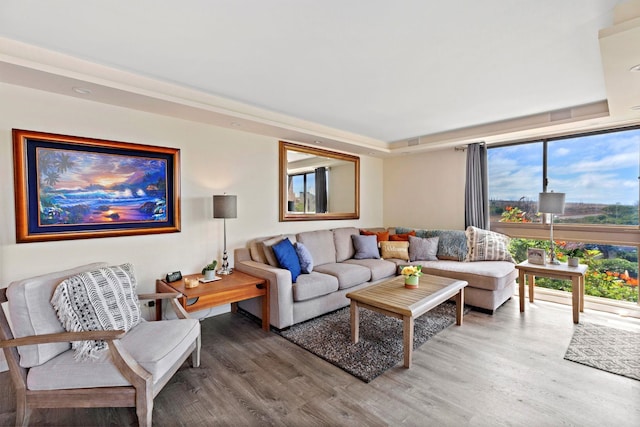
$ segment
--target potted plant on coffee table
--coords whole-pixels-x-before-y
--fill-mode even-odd
[[[402,268],[401,273],[404,277],[405,281],[405,287],[411,289],[418,288],[419,284],[419,278],[422,274],[421,270],[422,266],[419,265],[415,266],[406,266]]]

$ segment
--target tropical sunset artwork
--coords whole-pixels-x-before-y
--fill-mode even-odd
[[[53,149],[40,147],[37,151],[37,160],[39,220],[41,226],[145,222],[167,221],[167,161],[162,159],[76,150]]]

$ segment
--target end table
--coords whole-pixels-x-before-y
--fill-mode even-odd
[[[524,312],[525,304],[525,294],[524,290],[525,282],[528,277],[529,293],[529,300],[532,304],[534,300],[535,276],[572,281],[572,297],[573,323],[579,323],[579,313],[584,311],[584,286],[585,276],[588,266],[581,264],[576,267],[571,267],[566,264],[549,264],[541,265],[533,264],[525,261],[515,266],[519,271],[519,290],[520,312]]]
[[[163,279],[156,280],[156,292],[178,292],[183,295],[179,300],[184,309],[188,312],[192,312],[224,304],[231,304],[231,312],[237,312],[237,302],[262,296],[262,328],[266,331],[270,331],[269,312],[269,281],[235,270],[232,274],[222,275],[220,280],[200,284],[194,288],[185,288],[185,278],[202,278],[202,274],[194,274],[188,275],[177,281],[168,283]],[[162,300],[156,300],[156,320],[162,317]]]

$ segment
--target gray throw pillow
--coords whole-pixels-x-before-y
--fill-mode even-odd
[[[352,235],[351,237],[354,245],[355,253],[353,259],[379,259],[380,255],[378,249],[377,237],[374,235],[365,236],[367,235]]]
[[[308,274],[312,272],[314,266],[312,256],[308,249],[300,242],[295,243],[295,249],[300,263],[301,269],[301,273]]]
[[[429,261],[434,261],[438,260],[437,256],[439,237],[424,238],[412,236],[409,236],[409,255],[410,261],[416,261],[420,260]]]

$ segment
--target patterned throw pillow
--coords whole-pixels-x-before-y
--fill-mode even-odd
[[[107,330],[122,330],[126,332],[138,324],[141,319],[141,314],[136,289],[137,284],[132,264],[124,264],[119,266],[107,267],[77,274],[66,279],[57,286],[52,297],[51,302],[62,325],[68,332]],[[76,360],[98,357],[99,352],[106,349],[107,345],[105,341],[74,341],[71,346],[75,351]]]
[[[438,259],[464,261],[467,254],[467,239],[464,231],[460,230],[427,230],[424,237],[439,237],[438,250],[437,255]]]
[[[409,241],[387,241],[380,243],[381,254],[383,259],[399,259],[409,261]]]
[[[469,225],[466,231],[468,251],[465,261],[509,261],[515,263],[509,251],[510,238],[503,234],[481,229]]]
[[[424,260],[427,261],[434,261],[438,260],[437,256],[439,237],[424,238],[409,236],[409,255],[410,261]]]
[[[355,250],[355,255],[352,257],[355,259],[379,259],[380,255],[378,251],[378,245],[376,236],[372,235],[371,236],[359,235],[351,235],[352,239]]]

